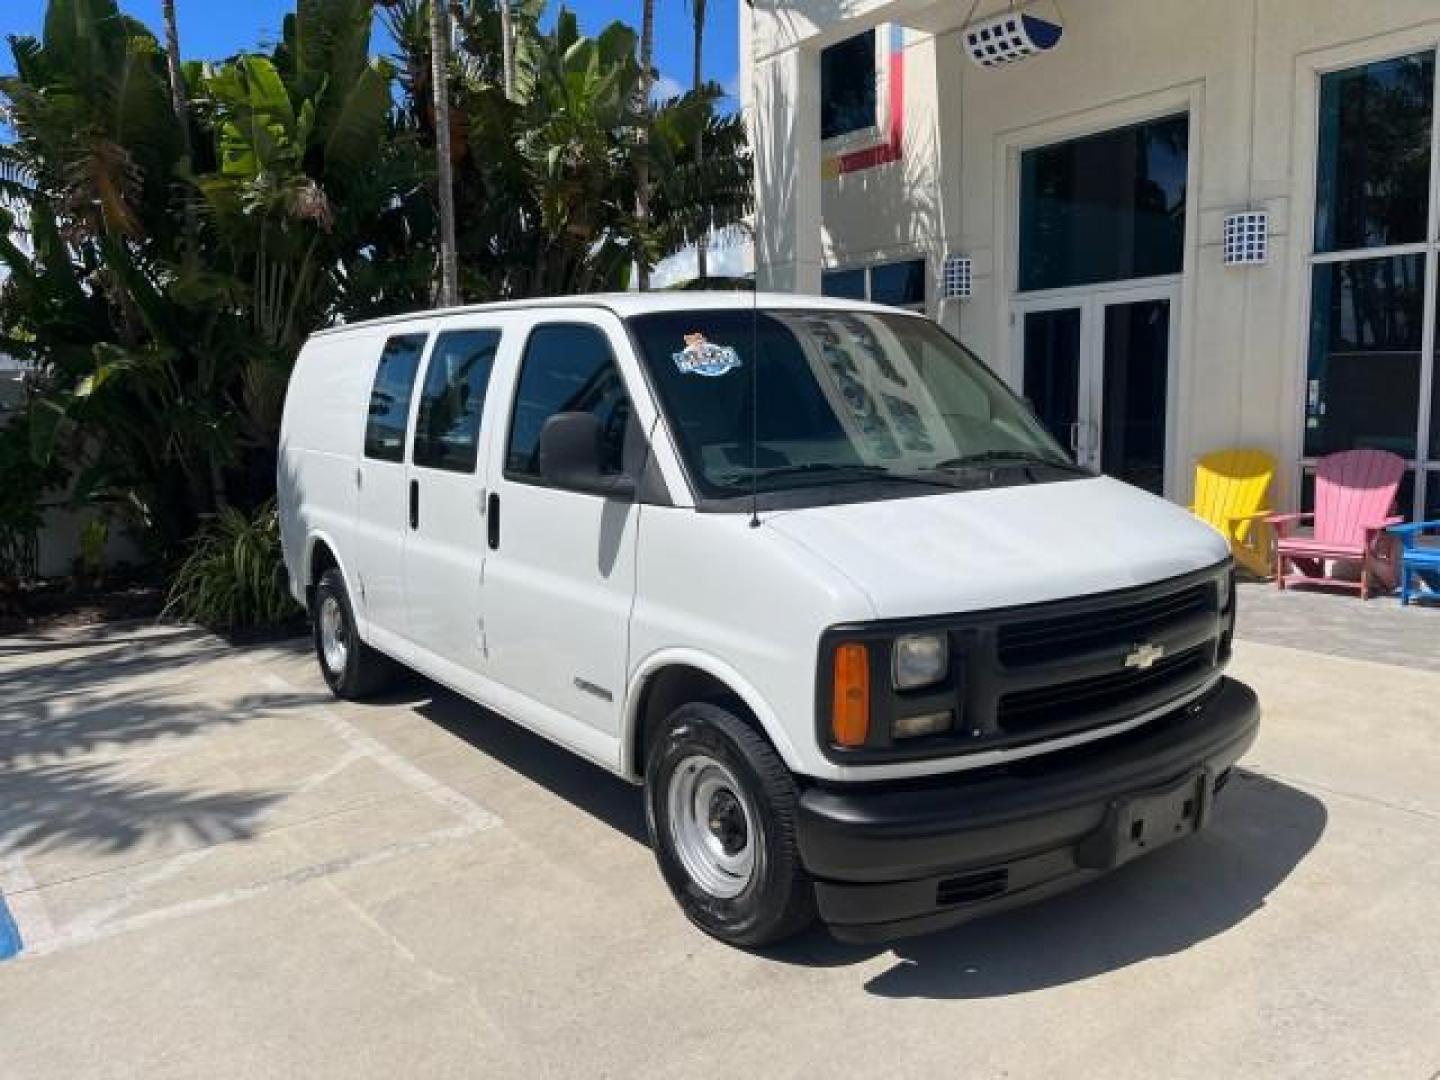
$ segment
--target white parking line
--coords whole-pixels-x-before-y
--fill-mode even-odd
[[[58,929],[52,922],[42,896],[19,851],[0,857],[0,887],[22,937],[20,961],[196,914],[212,911],[304,883],[413,854],[493,828],[502,822],[496,814],[436,779],[360,729],[331,704],[317,704],[326,728],[347,747],[338,759],[299,783],[291,795],[317,788],[359,760],[368,759],[382,767],[411,792],[426,797],[459,819],[460,823],[381,846],[375,850],[301,867],[272,878],[124,917],[122,913],[138,904],[150,889],[176,876],[228,843],[209,845],[177,854],[127,886],[119,895],[77,915]],[[287,694],[309,693],[272,672],[250,656],[240,655],[238,659],[256,669],[259,680],[270,689]],[[133,771],[170,755],[161,752],[130,766]]]
[[[17,851],[0,857],[0,890],[19,931],[23,949],[44,948],[54,941],[57,935],[42,897],[27,867],[23,856]]]
[[[412,839],[383,846],[373,851],[305,866],[273,878],[96,925],[73,925],[43,941],[31,942],[22,926],[23,950],[18,958],[22,962],[78,945],[86,944],[193,915],[225,908],[238,903],[347,871],[373,865],[433,848],[441,844],[473,835],[478,829],[469,824],[460,824]]]
[[[361,730],[331,705],[319,705],[318,709],[323,712],[330,729],[354,749],[383,767],[403,783],[443,806],[475,828],[489,828],[498,823],[498,818],[491,812],[454,789],[438,781]],[[286,693],[307,693],[304,689],[293,684],[272,672],[264,671],[261,675],[262,682],[271,689]],[[259,664],[249,657],[241,657],[244,662],[258,668]]]

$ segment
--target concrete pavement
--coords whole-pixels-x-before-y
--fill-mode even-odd
[[[940,935],[873,949],[838,945],[819,931],[764,956],[726,949],[692,930],[669,899],[647,850],[637,790],[423,681],[378,704],[333,703],[302,646],[235,649],[195,632],[147,629],[81,634],[0,653],[0,889],[24,937],[24,951],[0,965],[0,1078],[550,1076],[1378,1077],[1432,1080],[1440,1070],[1440,674],[1249,641],[1238,643],[1234,671],[1258,689],[1267,713],[1261,740],[1222,799],[1212,829],[1073,894]]]

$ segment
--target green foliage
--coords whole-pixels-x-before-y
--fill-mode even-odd
[[[534,0],[514,4],[516,90],[507,100],[502,83],[496,0],[461,0],[451,6],[462,47],[453,62],[451,76],[452,134],[462,293],[476,300],[625,289],[635,261],[654,262],[709,230],[743,222],[751,210],[751,164],[741,120],[717,115],[722,92],[715,84],[664,102],[642,102],[636,33],[617,21],[592,37],[584,35],[575,16],[562,8],[549,32],[538,29],[544,4]],[[395,61],[409,103],[402,111],[404,127],[428,152],[434,143],[429,46],[424,0],[391,0],[385,16],[400,51]],[[643,229],[635,220],[637,156],[646,156],[652,181],[650,222]],[[703,133],[704,158],[697,157],[697,133]]]
[[[10,419],[0,430],[0,582],[33,577],[36,569],[36,539],[43,520],[42,499],[47,490],[59,484],[64,478],[59,466],[37,467],[31,453],[32,425],[29,413],[21,412]]]
[[[193,548],[173,579],[165,611],[166,615],[227,632],[263,629],[280,626],[299,615],[299,608],[288,593],[281,551],[278,515],[273,501],[268,501],[251,517],[229,507],[205,525],[193,541]]]
[[[202,522],[257,508],[273,495],[279,419],[289,370],[306,335],[325,325],[425,307],[436,279],[435,138],[426,0],[385,0],[379,5],[399,47],[393,59],[372,58],[373,0],[298,0],[273,48],[246,50],[219,64],[182,63],[187,128],[171,105],[168,69],[156,33],[121,12],[115,0],[49,0],[42,37],[10,39],[15,74],[0,78],[0,108],[15,138],[0,148],[0,347],[29,365],[34,397],[25,440],[38,477],[73,476],[75,499],[126,525],[166,563],[178,559]],[[635,32],[615,22],[589,37],[565,10],[543,31],[544,0],[511,0],[516,73],[513,95],[504,93],[497,0],[451,0],[458,43],[449,71],[462,296],[475,301],[625,287],[636,260],[651,263],[711,227],[741,222],[750,209],[750,164],[739,119],[719,116],[714,85],[660,104],[641,101]],[[651,215],[643,229],[635,220],[637,155],[649,161]],[[26,220],[32,250],[13,243],[10,205]]]
[[[103,577],[105,566],[104,561],[106,548],[109,538],[109,522],[102,516],[97,516],[88,520],[81,530],[79,565],[82,576],[91,581],[98,581]]]

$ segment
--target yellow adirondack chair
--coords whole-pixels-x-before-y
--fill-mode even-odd
[[[1191,512],[1217,529],[1229,540],[1237,564],[1259,577],[1267,577],[1271,571],[1270,528],[1263,520],[1273,512],[1266,506],[1277,463],[1269,453],[1254,449],[1230,449],[1209,453],[1198,460],[1196,468],[1195,494]]]

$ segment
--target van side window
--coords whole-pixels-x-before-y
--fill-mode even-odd
[[[371,392],[363,451],[366,457],[393,462],[403,462],[406,430],[412,393],[419,361],[428,336],[422,333],[393,336],[387,340],[380,358]]]
[[[505,472],[510,479],[540,481],[539,452],[540,433],[547,419],[561,412],[582,411],[596,415],[601,427],[603,473],[617,474],[623,471],[624,436],[632,408],[623,381],[604,334],[592,326],[569,324],[554,324],[537,327],[529,338],[522,363],[509,435]]]
[[[464,473],[474,472],[477,461],[480,425],[488,383],[501,334],[491,330],[462,330],[440,334],[430,356],[418,409],[412,459],[415,465]]]

